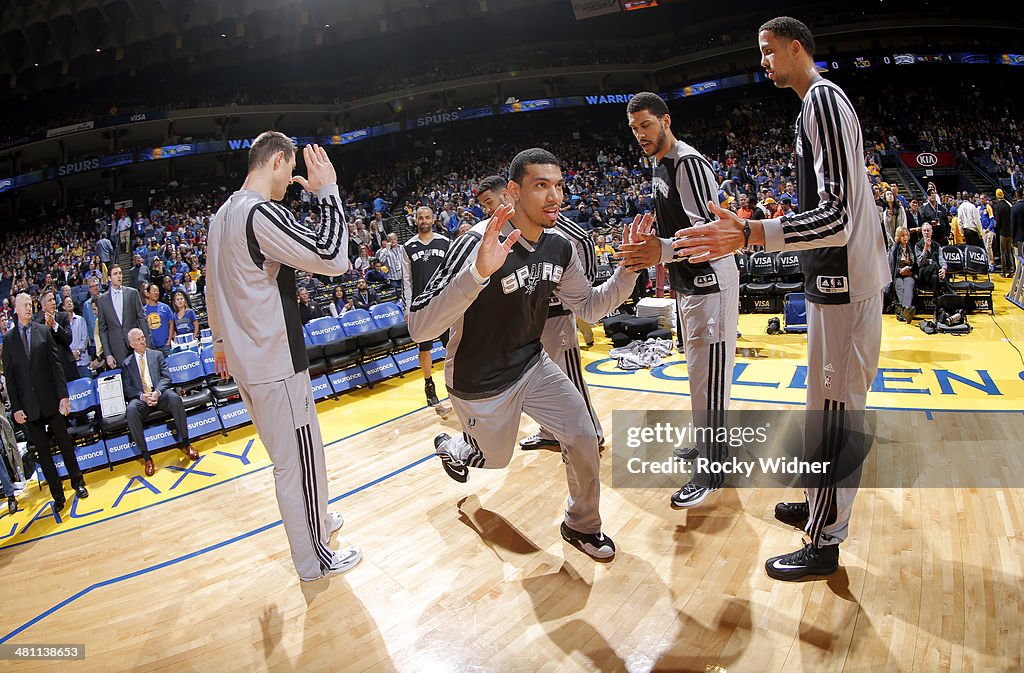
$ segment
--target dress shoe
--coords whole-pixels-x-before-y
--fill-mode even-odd
[[[88,490],[84,484],[82,484],[74,489],[79,499],[84,499],[88,498],[89,494]]]
[[[8,496],[8,511],[11,516],[16,513],[18,509],[17,499],[13,496]]]
[[[62,497],[59,499],[54,499],[53,503],[53,507],[55,512],[61,512],[65,508],[66,504],[66,499]]]
[[[152,459],[147,458],[144,462],[144,472],[146,476],[153,476],[155,469]]]
[[[199,456],[197,452],[190,443],[182,447],[182,451],[186,454],[189,459],[193,461],[198,460]]]

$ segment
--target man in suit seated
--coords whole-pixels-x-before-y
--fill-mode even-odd
[[[170,414],[173,418],[178,441],[184,453],[193,461],[199,457],[189,440],[185,408],[180,397],[171,387],[171,381],[165,358],[160,351],[147,348],[145,333],[140,329],[134,328],[129,331],[128,338],[133,351],[121,364],[122,380],[127,403],[126,417],[130,436],[142,453],[146,476],[152,476],[155,470],[147,447],[144,430],[144,423],[152,411],[158,409]]]

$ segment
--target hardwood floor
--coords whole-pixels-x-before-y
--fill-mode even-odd
[[[1024,588],[1024,502],[1018,487],[1024,432],[1019,414],[921,413],[881,415],[879,434],[887,438],[872,454],[865,478],[902,471],[940,476],[954,469],[972,470],[972,483],[991,487],[872,488],[857,495],[850,539],[842,547],[841,570],[827,580],[786,584],[765,577],[764,558],[799,547],[800,533],[773,520],[774,502],[801,495],[795,488],[722,490],[697,509],[673,511],[666,489],[611,487],[611,444],[602,461],[602,516],[620,551],[611,564],[597,564],[559,539],[558,526],[566,495],[561,457],[551,452],[520,452],[506,471],[473,470],[468,485],[450,481],[431,455],[433,434],[458,427],[425,409],[330,447],[327,456],[331,492],[347,521],[341,533],[364,550],[363,563],[346,575],[303,585],[293,573],[268,468],[177,500],[87,527],[0,551],[3,608],[0,625],[8,643],[83,643],[86,661],[13,663],[9,670],[272,671],[631,671],[844,671],[1021,671]],[[591,394],[609,427],[612,409],[678,408],[679,398],[594,387]],[[252,430],[199,444],[201,453],[246,443]],[[334,418],[354,408],[333,401],[320,410],[328,440]],[[521,437],[536,428],[525,418]]]

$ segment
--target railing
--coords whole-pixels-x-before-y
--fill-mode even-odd
[[[1002,186],[985,170],[980,167],[972,161],[965,155],[958,158],[966,165],[971,168],[974,173],[988,184],[993,190]]]
[[[926,197],[926,191],[917,178],[902,159],[897,152],[896,157],[896,170],[901,179],[905,181],[911,192],[911,197],[920,199],[922,204]]]

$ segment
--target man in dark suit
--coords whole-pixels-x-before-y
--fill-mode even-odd
[[[932,224],[934,239],[940,246],[947,244],[951,233],[948,216],[948,211],[944,205],[938,200],[938,196],[934,190],[929,190],[928,198],[921,210],[924,221]]]
[[[49,426],[63,457],[72,486],[80,499],[89,496],[74,451],[73,442],[68,434],[65,417],[70,413],[70,404],[62,365],[52,333],[46,326],[32,321],[32,300],[28,294],[20,293],[15,300],[16,325],[4,336],[3,363],[14,420],[25,427],[27,435],[36,448],[37,457],[49,487],[56,511],[61,511],[66,504],[62,484],[52,457],[51,446],[45,429]]]
[[[159,409],[173,416],[178,441],[184,453],[192,460],[197,460],[199,456],[189,441],[186,414],[182,400],[171,387],[170,374],[163,354],[159,351],[147,348],[146,337],[141,329],[134,328],[129,331],[129,339],[133,352],[121,362],[122,382],[127,403],[126,417],[130,436],[142,453],[146,476],[152,476],[155,470],[145,440],[144,423],[152,411]]]
[[[1011,230],[1017,254],[1024,256],[1024,190],[1018,188],[1015,195],[1016,200],[1011,209]]]
[[[66,381],[70,381],[79,378],[78,366],[71,351],[72,334],[67,312],[58,312],[56,302],[55,295],[51,290],[43,293],[41,304],[41,309],[34,317],[34,322],[45,325],[49,329],[58,348],[58,352]]]
[[[131,329],[138,328],[143,331],[147,343],[152,344],[146,314],[137,289],[122,286],[122,270],[116,265],[110,268],[110,290],[97,298],[99,309],[98,321],[102,350],[106,356],[108,368],[114,368],[127,357],[132,349],[128,341],[128,334]]]

